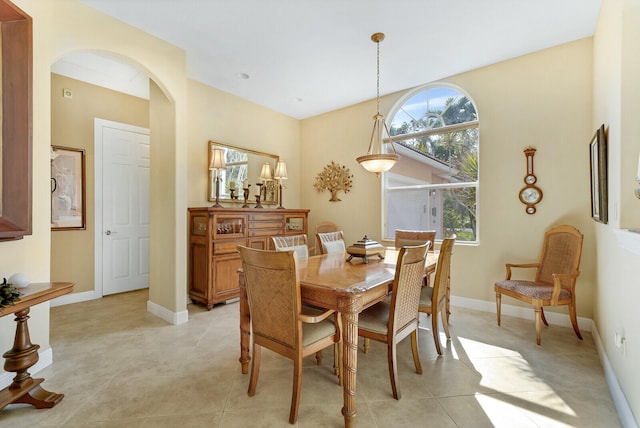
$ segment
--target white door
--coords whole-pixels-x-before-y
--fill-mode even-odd
[[[150,164],[149,129],[96,119],[95,123],[96,141],[96,166],[101,163],[101,168],[96,167],[96,242],[96,248],[101,244],[101,253],[100,270],[96,262],[96,279],[102,283],[102,295],[124,292],[148,287],[149,275],[149,170]],[[100,168],[101,179],[97,177]],[[101,278],[97,277],[101,270]],[[98,189],[100,180],[101,189]]]

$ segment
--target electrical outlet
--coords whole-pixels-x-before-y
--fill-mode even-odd
[[[70,89],[64,88],[63,91],[63,97],[66,98],[72,98],[73,96],[72,91]]]

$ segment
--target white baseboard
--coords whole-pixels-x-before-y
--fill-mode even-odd
[[[147,302],[147,311],[164,320],[171,324],[176,325],[182,324],[188,322],[188,311],[173,312],[149,300]]]
[[[64,295],[56,298],[50,301],[50,306],[52,307],[81,302],[98,299],[103,297],[94,291],[86,291],[88,292],[73,293]]]
[[[52,364],[53,360],[53,352],[51,347],[45,350],[39,349],[38,354],[39,359],[28,371],[32,376]],[[11,372],[3,372],[0,375],[0,390],[10,385],[15,377],[15,373]]]
[[[491,302],[454,296],[451,296],[451,305],[471,309],[487,312],[496,313],[496,306],[495,302]],[[522,307],[505,304],[503,299],[501,307],[501,314],[526,319],[534,320],[535,315],[532,307]],[[550,324],[568,327],[572,327],[568,314],[556,313],[558,312],[544,311],[545,317]],[[591,331],[593,323],[591,319],[581,317],[577,317],[579,328],[583,331]]]
[[[606,381],[623,427],[628,428],[638,428],[638,424],[634,417],[633,413],[617,379],[617,378],[606,353],[605,353],[602,341],[594,322],[592,329],[592,334],[602,363]]]

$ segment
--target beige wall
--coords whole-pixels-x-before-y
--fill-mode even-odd
[[[452,295],[494,303],[493,282],[504,277],[505,261],[520,262],[537,258],[544,231],[555,224],[572,223],[585,234],[585,248],[582,261],[582,275],[579,281],[578,316],[589,318],[593,315],[594,250],[593,225],[590,219],[588,143],[593,132],[591,121],[591,83],[592,39],[584,39],[442,80],[457,85],[470,94],[478,110],[480,121],[479,245],[456,245],[452,262]],[[311,209],[311,226],[322,220],[333,220],[344,229],[347,242],[352,242],[367,234],[377,240],[381,238],[381,181],[372,174],[365,172],[354,160],[367,149],[375,103],[371,101],[302,121],[303,166],[302,187],[302,205]],[[342,202],[329,202],[328,193],[318,194],[312,189],[313,178],[331,159],[344,164],[354,173],[353,188],[349,194],[341,196]],[[535,215],[527,215],[518,197],[526,170],[523,150],[529,145],[536,146],[535,169],[544,197]],[[382,98],[381,112],[386,113],[404,93]]]
[[[49,281],[51,268],[50,193],[50,171],[49,148],[51,144],[51,65],[67,53],[86,50],[110,53],[128,60],[143,70],[156,81],[172,102],[175,113],[175,127],[169,143],[173,147],[170,151],[171,160],[176,164],[171,180],[178,196],[172,208],[150,213],[153,220],[173,217],[176,228],[172,245],[177,250],[172,254],[161,254],[173,269],[160,286],[174,289],[171,302],[157,302],[170,311],[178,312],[186,310],[186,235],[182,221],[177,221],[177,214],[186,212],[186,56],[184,51],[100,13],[76,0],[53,2],[46,0],[15,0],[16,5],[33,17],[33,234],[18,241],[0,243],[0,273],[8,275],[17,272],[24,272],[33,282]],[[40,344],[42,350],[49,349],[49,304],[45,303],[32,310],[29,323],[32,342]],[[9,349],[12,345],[14,326],[10,316],[0,318],[0,349]],[[152,182],[151,196],[160,194]]]
[[[188,81],[189,106],[189,131],[187,160],[188,164],[188,206],[193,207],[214,205],[207,200],[208,158],[208,140],[277,155],[287,163],[288,180],[284,181],[283,203],[286,208],[300,208],[300,178],[301,174],[300,155],[300,128],[299,121],[261,106],[192,80]]]
[[[94,291],[94,235],[95,231],[94,214],[94,190],[95,186],[94,175],[94,118],[98,118],[148,128],[149,124],[149,101],[55,74],[51,74],[51,145],[85,149],[86,175],[86,230],[53,231],[51,237],[51,281],[71,281],[75,283],[74,293]],[[72,90],[73,98],[64,98],[62,94],[63,88]]]
[[[618,228],[640,227],[640,201],[633,196],[640,143],[640,106],[637,101],[640,90],[640,4],[637,0],[604,0],[594,40],[594,96],[592,129],[604,123],[608,130],[609,154],[609,206],[610,220],[608,225],[596,224],[597,260],[597,285],[594,297],[594,319],[608,359],[636,420],[640,420],[640,372],[637,368],[637,363],[640,359],[640,317],[637,304],[640,300],[640,276],[637,269],[640,264],[640,236],[618,230]],[[625,347],[617,348],[614,343],[615,332],[625,335]]]

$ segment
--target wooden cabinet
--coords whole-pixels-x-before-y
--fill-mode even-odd
[[[216,303],[239,297],[238,278],[238,269],[242,266],[237,250],[238,244],[259,249],[273,249],[272,236],[307,234],[309,209],[281,209],[223,208],[203,207],[201,208],[189,208],[189,238],[188,293],[192,301],[205,305],[209,310]]]

